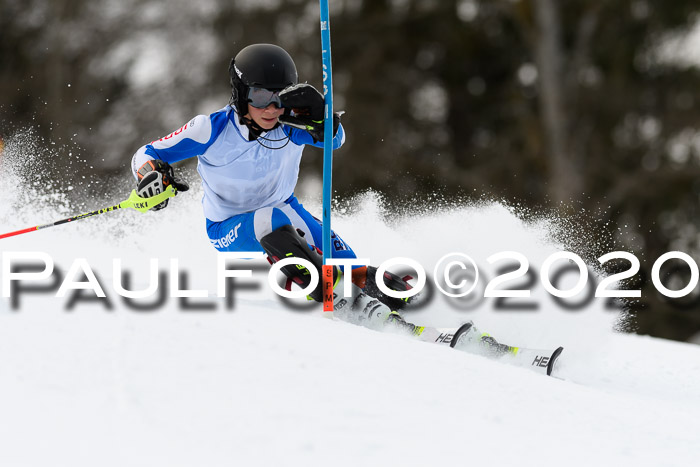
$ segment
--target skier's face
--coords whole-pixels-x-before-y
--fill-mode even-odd
[[[280,116],[284,113],[284,109],[278,107],[273,103],[262,109],[254,107],[248,103],[248,113],[247,117],[251,119],[262,128],[266,130],[272,129],[277,124],[279,116]]]

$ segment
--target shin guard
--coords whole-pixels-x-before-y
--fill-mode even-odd
[[[311,247],[294,227],[290,225],[285,225],[278,228],[260,240],[260,244],[268,255],[271,262],[277,262],[288,257],[301,258],[306,259],[312,263],[321,277],[323,260],[320,251]],[[295,283],[304,288],[310,284],[311,280],[311,272],[301,265],[290,265],[281,268],[282,272]],[[322,281],[319,281],[318,286],[309,296],[318,302],[323,301],[322,292]],[[338,269],[334,266],[334,275],[333,280],[336,281],[338,277]]]

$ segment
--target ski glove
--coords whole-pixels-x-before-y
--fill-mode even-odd
[[[145,199],[159,194],[171,185],[178,191],[187,191],[189,188],[188,184],[175,179],[173,168],[166,162],[159,160],[149,160],[140,167],[137,172],[138,181],[137,190],[137,194]],[[151,209],[156,211],[165,208],[168,204],[168,198]]]
[[[319,141],[324,142],[324,117],[325,103],[324,96],[310,84],[306,83],[301,83],[284,89],[278,94],[283,107],[292,110],[293,115],[283,115],[278,118],[280,122],[289,126],[307,131],[313,138],[315,142]],[[339,125],[342,112],[335,112],[333,116],[333,135],[335,136]]]

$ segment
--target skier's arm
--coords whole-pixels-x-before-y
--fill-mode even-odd
[[[178,191],[187,191],[189,187],[186,183],[175,178],[173,169],[170,164],[199,155],[204,153],[224,128],[228,119],[227,111],[220,111],[209,116],[199,115],[171,134],[141,147],[134,155],[132,159],[132,172],[137,181],[137,192],[140,196],[148,198],[157,195],[171,185]],[[156,206],[153,210],[158,210],[167,206],[168,200]]]
[[[321,148],[324,148],[324,143],[315,139],[309,132],[297,128],[293,128],[285,125],[283,129],[293,143],[299,145],[310,145]],[[345,143],[345,135],[343,126],[339,123],[333,141],[333,150],[340,148]]]
[[[138,180],[138,170],[147,162],[153,160],[160,160],[170,164],[203,154],[224,128],[228,119],[227,111],[220,111],[208,116],[199,115],[177,130],[166,136],[143,146],[133,155],[131,167],[133,176]]]

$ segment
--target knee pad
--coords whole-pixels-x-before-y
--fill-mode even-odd
[[[320,278],[323,263],[323,259],[320,251],[311,248],[306,241],[292,225],[283,225],[267,235],[260,239],[260,244],[267,254],[271,262],[277,262],[288,257],[302,258],[310,261],[314,266]],[[303,288],[307,287],[311,281],[311,272],[302,266],[292,265],[281,267],[282,272],[290,279],[299,285]],[[315,290],[309,296],[318,302],[323,301],[322,294],[322,281],[321,280]],[[334,284],[338,276],[338,268],[334,266],[333,276]]]

